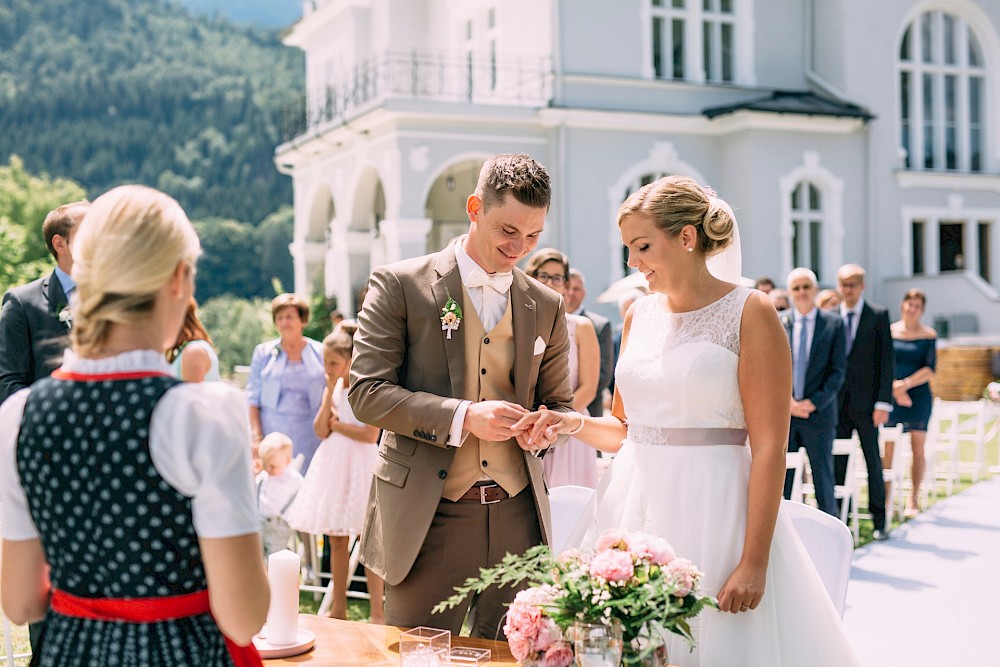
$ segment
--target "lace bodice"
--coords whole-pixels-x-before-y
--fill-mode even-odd
[[[720,299],[696,311],[673,314],[664,309],[662,295],[652,294],[638,301],[633,315],[626,347],[616,369],[616,381],[630,425],[660,428],[746,428],[737,376],[740,347],[740,326],[744,305],[751,291],[739,286]]]

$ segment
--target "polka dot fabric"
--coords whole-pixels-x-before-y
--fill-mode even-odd
[[[155,469],[149,451],[149,419],[158,400],[179,381],[166,376],[86,381],[47,378],[34,384],[24,410],[17,447],[17,469],[50,566],[52,586],[77,596],[92,598],[144,598],[180,595],[205,589],[207,585],[197,537],[193,527],[191,500],[170,486]],[[231,665],[221,634],[209,614],[149,624],[97,621],[64,616],[49,611],[39,665]]]

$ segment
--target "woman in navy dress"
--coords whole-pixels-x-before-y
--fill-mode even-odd
[[[920,320],[926,305],[926,294],[915,288],[909,290],[904,297],[901,306],[901,319],[891,325],[895,367],[895,380],[893,384],[893,410],[890,416],[890,427],[902,423],[904,432],[909,432],[913,456],[911,473],[912,483],[911,495],[907,502],[906,516],[912,516],[919,512],[918,495],[925,468],[925,453],[924,448],[933,399],[929,382],[934,374],[936,363],[936,333],[933,328],[923,325]],[[892,452],[890,448],[886,453],[887,459],[891,460]]]
[[[16,624],[45,620],[45,628],[31,664],[50,666],[238,666],[263,664],[250,642],[265,620],[269,598],[257,528],[245,403],[241,392],[222,383],[183,383],[172,376],[162,351],[175,342],[192,295],[199,240],[180,206],[166,195],[145,187],[124,185],[96,199],[78,229],[73,245],[78,298],[73,305],[72,347],[59,370],[7,399],[0,410],[0,496],[3,537],[1,583],[4,611]]]

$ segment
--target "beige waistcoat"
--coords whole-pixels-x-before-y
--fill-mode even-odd
[[[506,311],[500,321],[488,334],[466,294],[465,303],[470,305],[463,312],[465,367],[464,398],[471,401],[500,400],[516,402],[513,382],[514,346],[511,303],[509,295]],[[493,480],[512,496],[527,487],[528,479],[522,452],[514,440],[499,442],[481,441],[470,433],[456,451],[443,491],[443,498],[456,501],[478,481],[489,478]]]

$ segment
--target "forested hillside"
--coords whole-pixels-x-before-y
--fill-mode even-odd
[[[13,153],[22,157],[27,171],[68,178],[84,186],[91,198],[117,184],[135,182],[155,186],[178,198],[192,218],[224,218],[256,224],[291,200],[291,179],[278,173],[272,162],[283,107],[302,93],[303,68],[301,52],[281,46],[276,33],[236,27],[227,20],[192,15],[186,7],[168,0],[0,0],[0,164]]]

